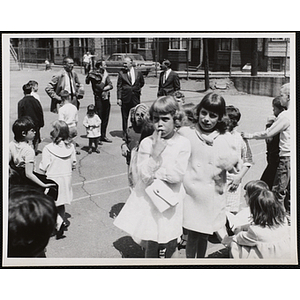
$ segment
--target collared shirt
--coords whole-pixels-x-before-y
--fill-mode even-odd
[[[167,69],[169,70],[166,70],[164,75],[165,79],[164,83],[166,81],[169,75],[172,70],[171,69]]]
[[[135,80],[135,74],[133,66],[132,68],[129,68],[131,69],[127,72],[130,73],[131,81],[132,84],[134,84]]]
[[[66,90],[71,94],[75,95],[75,91],[76,91],[73,78],[73,74],[71,72],[69,73],[65,71],[64,70],[65,78],[66,78],[65,81],[65,85],[64,89]]]
[[[250,135],[250,138],[259,139],[264,139],[275,136],[279,133],[280,134],[279,147],[280,151],[279,155],[282,156],[290,156],[290,112],[289,110],[285,110],[279,114],[272,125],[264,131],[254,133]]]

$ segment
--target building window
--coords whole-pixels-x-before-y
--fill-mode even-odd
[[[281,71],[282,63],[282,59],[280,58],[272,58],[271,61],[271,71]]]
[[[271,38],[271,41],[284,41],[287,39],[285,38]]]
[[[147,46],[146,38],[138,38],[138,48],[141,49],[145,49],[149,48]]]
[[[63,41],[63,47],[62,52],[63,56],[67,55],[65,53],[65,41]]]
[[[230,49],[231,39],[227,39],[229,38],[225,39],[220,39],[219,48],[219,50],[226,51],[230,51]],[[239,39],[233,38],[232,41],[232,50],[239,50]]]
[[[187,50],[188,46],[188,38],[170,38],[169,41],[169,49],[174,50]]]

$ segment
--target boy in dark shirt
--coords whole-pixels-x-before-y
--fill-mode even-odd
[[[19,101],[18,104],[18,119],[25,116],[30,116],[33,121],[35,125],[34,129],[36,133],[33,142],[33,143],[34,148],[36,156],[38,153],[38,145],[41,141],[40,136],[40,128],[44,126],[44,118],[43,111],[42,107],[40,103],[36,98],[31,95],[32,90],[32,86],[28,83],[24,85],[23,84],[24,98]]]

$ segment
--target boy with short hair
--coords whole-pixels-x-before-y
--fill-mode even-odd
[[[41,104],[35,97],[31,95],[32,90],[32,86],[28,83],[24,85],[23,86],[24,97],[18,103],[18,118],[24,117],[25,116],[29,116],[32,120],[34,123],[35,136],[33,140],[33,141],[34,148],[36,156],[38,153],[38,145],[41,141],[40,136],[40,130],[44,125],[44,117],[43,110]]]
[[[9,145],[9,157],[10,173],[9,180],[10,186],[15,185],[33,185],[39,187],[43,190],[47,188],[55,187],[56,185],[53,181],[45,180],[41,181],[42,176],[38,177],[40,174],[34,172],[35,153],[33,148],[29,143],[34,139],[35,135],[35,125],[31,118],[26,116],[16,120],[13,125],[12,129],[14,134],[14,139]]]
[[[74,142],[74,146],[76,150],[76,145],[75,139],[77,136],[78,112],[77,107],[73,104],[71,103],[70,96],[69,92],[66,90],[62,90],[60,94],[61,100],[62,98],[61,106],[58,111],[58,119],[66,122],[69,128],[70,136],[70,137]],[[76,151],[76,154],[80,154],[80,152]]]
[[[31,95],[35,98],[40,101],[40,96],[37,94],[38,90],[38,82],[33,80],[30,80],[28,83],[31,87],[32,88]]]

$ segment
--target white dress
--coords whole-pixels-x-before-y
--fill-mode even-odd
[[[70,204],[73,198],[72,183],[71,184],[72,174],[72,170],[75,166],[76,162],[76,158],[75,149],[73,144],[66,145],[62,140],[59,144],[51,143],[47,145],[43,148],[42,159],[40,165],[40,169],[45,172],[48,178],[53,180],[57,183],[59,187],[58,194],[58,198],[55,202],[57,207],[58,206],[66,204]]]
[[[233,258],[246,259],[277,259],[290,258],[291,254],[290,249],[290,228],[287,224],[276,226],[272,228],[255,225],[250,225],[247,231],[241,231],[235,236],[231,245],[231,253]]]
[[[183,227],[190,230],[203,233],[212,234],[220,229],[225,225],[226,219],[225,211],[226,203],[225,193],[226,183],[226,171],[231,170],[239,161],[239,155],[234,146],[233,138],[230,133],[220,134],[216,131],[207,136],[203,136],[199,130],[193,127],[182,127],[179,131],[180,134],[189,139],[192,149],[188,167],[183,181],[186,192],[186,196],[184,202]]]
[[[87,115],[84,117],[83,124],[86,128],[87,136],[89,138],[96,138],[100,137],[101,133],[100,132],[100,127],[101,121],[98,115],[96,114],[95,113],[93,117],[90,117]]]
[[[151,154],[155,132],[152,136],[145,138],[140,145],[137,156],[137,163],[138,181],[122,210],[114,222],[114,225],[118,227],[132,236],[141,240],[148,240],[155,241],[159,243],[166,243],[179,237],[182,233],[183,201],[185,194],[182,182],[187,167],[190,154],[190,144],[187,139],[175,133],[171,139],[166,140],[167,145],[162,154],[160,164],[158,164],[152,159]],[[158,210],[146,193],[145,189],[152,181],[154,177],[165,181],[177,195],[179,203],[176,206],[172,207],[161,213]]]

